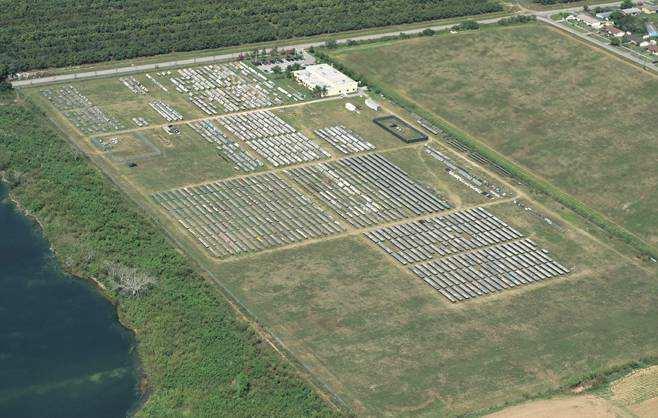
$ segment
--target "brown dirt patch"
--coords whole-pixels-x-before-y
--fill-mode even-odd
[[[534,401],[519,405],[510,407],[503,410],[486,416],[493,418],[519,418],[523,417],[544,418],[552,418],[556,417],[567,418],[615,418],[621,416],[625,416],[624,412],[607,400],[590,395],[584,395],[575,397],[555,398],[556,399]]]

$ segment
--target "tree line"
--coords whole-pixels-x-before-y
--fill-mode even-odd
[[[126,0],[120,2],[113,0],[38,0],[27,2],[0,0],[0,46],[0,77],[27,70],[123,59],[181,51],[186,51],[260,42],[365,28],[500,11],[502,7],[497,0],[320,0],[228,0],[220,2],[205,0],[192,0],[184,2]]]

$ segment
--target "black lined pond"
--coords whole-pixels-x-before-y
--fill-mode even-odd
[[[138,375],[132,350],[134,343],[133,336],[119,324],[114,307],[89,283],[67,276],[58,266],[50,249],[39,228],[19,212],[6,199],[6,190],[0,183],[0,417],[124,417],[138,402]]]

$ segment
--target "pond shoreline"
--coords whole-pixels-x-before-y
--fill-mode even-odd
[[[0,171],[0,196],[3,188],[6,190],[6,202],[15,208],[17,212],[30,221],[47,243],[50,251],[56,260],[59,268],[62,272],[73,279],[85,282],[89,284],[107,301],[112,305],[114,314],[115,321],[126,331],[130,333],[134,342],[130,348],[134,371],[138,379],[136,390],[138,391],[137,401],[133,407],[126,411],[126,416],[134,416],[144,405],[147,401],[150,393],[149,382],[148,378],[142,365],[138,354],[139,336],[136,330],[129,325],[123,320],[118,310],[119,300],[111,294],[107,287],[97,278],[92,276],[85,276],[77,273],[66,267],[57,250],[50,240],[47,238],[45,226],[43,222],[38,216],[27,209],[12,190],[12,188],[6,180],[5,171]],[[3,203],[4,198],[0,203]]]

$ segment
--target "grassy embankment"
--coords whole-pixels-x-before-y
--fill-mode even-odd
[[[30,104],[16,101],[12,92],[0,95],[0,169],[4,170],[11,186],[11,193],[23,207],[42,222],[45,234],[71,273],[84,277],[93,277],[106,284],[104,273],[106,262],[118,263],[137,268],[157,277],[157,285],[144,297],[130,298],[107,291],[107,296],[116,301],[120,320],[135,332],[138,340],[137,352],[148,383],[148,398],[138,416],[202,416],[215,415],[248,416],[275,416],[330,415],[334,413],[257,334],[190,265],[167,241],[162,233],[132,204],[80,156],[73,152],[40,112]]]

